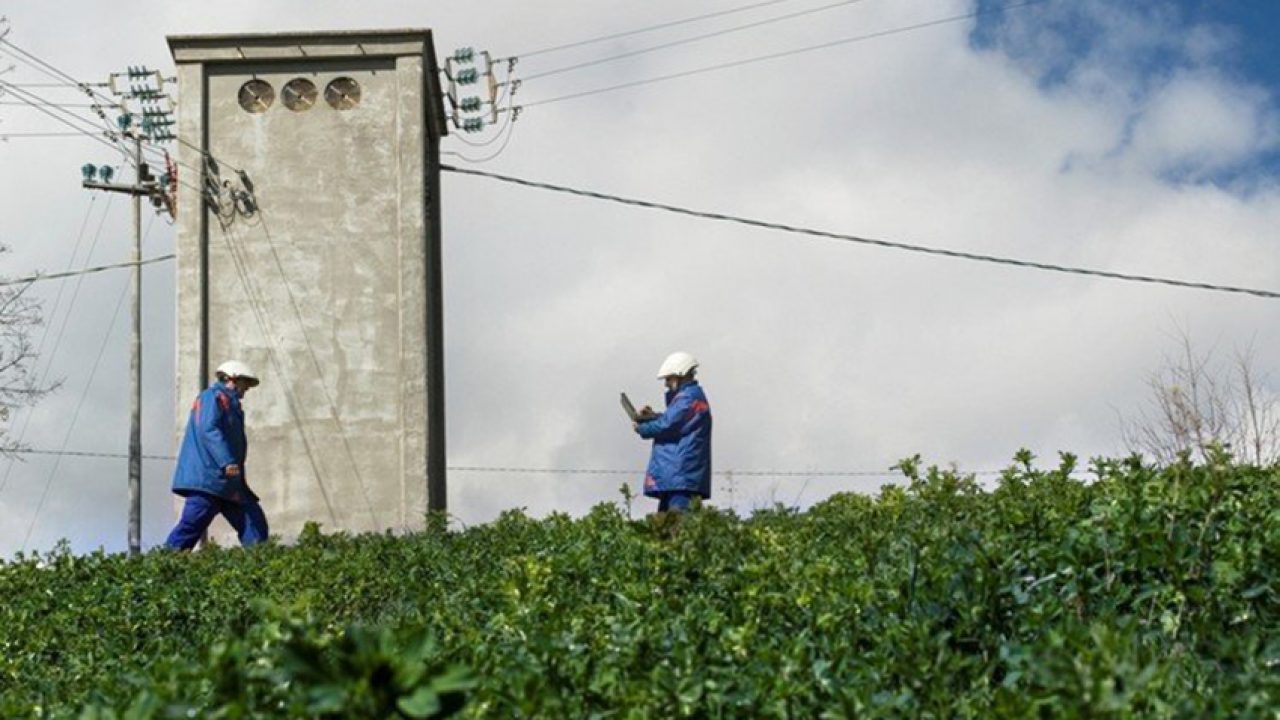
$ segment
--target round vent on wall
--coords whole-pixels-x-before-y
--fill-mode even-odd
[[[282,101],[288,109],[297,112],[305,111],[313,107],[318,96],[318,91],[314,83],[305,78],[295,78],[287,83],[281,91]]]
[[[258,79],[253,79],[244,83],[239,90],[238,99],[240,106],[247,112],[255,114],[265,112],[274,101],[275,93],[271,85],[265,81]]]
[[[349,110],[358,105],[361,99],[361,89],[359,83],[350,77],[340,77],[330,81],[325,90],[325,98],[329,105],[340,111]]]

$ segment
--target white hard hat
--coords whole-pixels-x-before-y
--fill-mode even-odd
[[[671,354],[664,360],[658,372],[658,378],[661,379],[670,376],[685,376],[697,368],[699,363],[690,353],[679,351]]]
[[[234,360],[228,360],[217,367],[217,373],[233,379],[238,378],[248,380],[251,387],[259,385],[259,380],[255,373],[244,363]]]

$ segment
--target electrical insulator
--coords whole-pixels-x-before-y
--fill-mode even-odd
[[[124,113],[117,117],[117,124],[122,131],[127,130],[133,125],[133,116],[129,113]]]
[[[462,63],[469,63],[474,61],[475,53],[474,49],[471,47],[464,47],[456,50],[452,58],[455,62]]]
[[[481,108],[482,102],[481,98],[477,97],[469,97],[463,99],[460,104],[460,109],[465,112],[473,112],[477,111]]]
[[[96,177],[97,168],[92,164],[86,164],[82,166],[81,170],[83,178],[87,183],[91,181]]]
[[[128,71],[128,76],[131,78],[138,78],[145,77],[151,74],[153,72],[144,66],[129,66]]]
[[[463,131],[470,133],[478,132],[484,129],[485,124],[482,119],[465,119],[462,123],[462,127]]]
[[[98,168],[98,175],[102,182],[108,183],[112,180],[114,173],[114,169],[107,165],[103,165]]]
[[[479,71],[473,68],[470,68],[459,71],[455,80],[459,85],[467,85],[476,83],[479,78]]]

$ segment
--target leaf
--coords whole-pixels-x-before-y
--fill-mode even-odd
[[[439,712],[442,708],[439,696],[431,687],[421,687],[409,696],[400,698],[397,704],[397,708],[406,715],[412,718],[428,718]]]
[[[344,688],[336,685],[320,685],[307,691],[308,702],[307,707],[308,712],[312,714],[321,714],[340,713],[346,706],[348,694]]]

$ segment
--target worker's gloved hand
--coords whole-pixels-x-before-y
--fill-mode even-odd
[[[228,477],[234,478],[235,477],[239,477],[241,473],[240,466],[237,464],[231,464],[226,466],[224,470],[224,474]]]
[[[651,419],[657,416],[657,413],[649,406],[647,405],[639,410],[638,415],[645,419]]]

